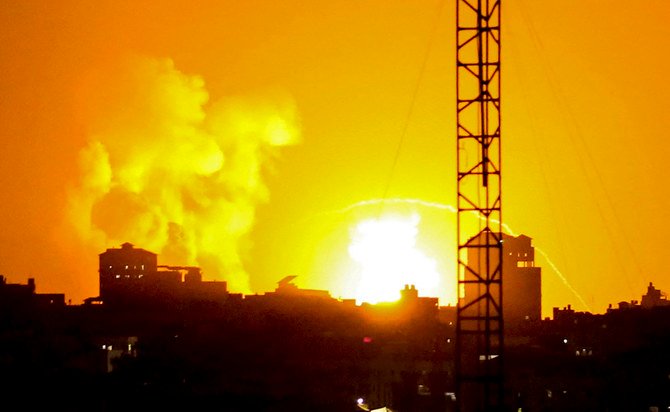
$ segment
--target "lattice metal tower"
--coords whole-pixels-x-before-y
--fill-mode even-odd
[[[456,355],[456,381],[457,403],[461,412],[480,411],[497,411],[503,409],[503,375],[502,252],[500,110],[500,27],[501,19],[500,0],[457,0],[457,126],[458,212],[457,216],[458,248],[458,291]]]

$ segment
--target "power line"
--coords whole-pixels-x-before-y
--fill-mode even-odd
[[[399,159],[407,134],[412,116],[413,116],[419,91],[425,74],[427,65],[433,46],[445,2],[444,0],[439,0],[436,15],[429,37],[428,42],[422,61],[417,79],[414,86],[410,100],[410,104],[404,121],[399,140],[395,150],[390,170],[385,181],[384,189],[381,198],[386,199],[388,195]],[[379,218],[383,209],[383,203],[380,203],[380,207],[377,214]]]

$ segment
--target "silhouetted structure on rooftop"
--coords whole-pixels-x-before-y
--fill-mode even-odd
[[[293,283],[293,280],[298,276],[286,276],[279,281],[274,293],[278,295],[285,296],[307,297],[311,297],[322,298],[330,299],[331,297],[329,292],[325,290],[308,289],[304,289],[300,288]]]
[[[641,302],[641,306],[645,308],[650,308],[664,306],[670,306],[670,301],[667,300],[667,295],[660,290],[655,288],[651,281],[648,286],[647,293],[642,296]]]

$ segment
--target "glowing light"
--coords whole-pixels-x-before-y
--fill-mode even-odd
[[[443,210],[453,213],[458,212],[454,206],[437,202],[432,202],[419,199],[393,198],[387,199],[372,199],[361,201],[340,209],[329,212],[327,213],[346,214],[356,209],[363,207],[383,205],[414,205],[422,207]],[[587,310],[591,311],[590,306],[581,295],[569,282],[566,277],[545,251],[535,245],[535,250],[544,257],[548,265],[565,286],[579,301]],[[518,233],[513,230],[508,224],[502,222],[502,227],[505,233],[514,236],[518,236]],[[485,219],[476,212],[472,212],[473,217],[477,219]],[[499,223],[497,220],[493,219],[493,223]]]
[[[360,279],[356,294],[356,301],[373,303],[394,301],[400,299],[400,291],[404,285],[413,284],[420,292],[433,296],[437,294],[440,276],[437,270],[437,264],[435,260],[426,256],[423,252],[418,249],[416,243],[420,218],[417,213],[408,218],[390,217],[366,220],[358,224],[352,234],[352,239],[349,249],[350,256],[359,266]]]

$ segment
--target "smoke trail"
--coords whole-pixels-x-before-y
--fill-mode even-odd
[[[340,209],[328,213],[346,214],[358,208],[369,206],[377,206],[381,204],[405,204],[416,205],[428,208],[433,208],[447,211],[455,214],[458,210],[452,205],[426,201],[419,199],[388,198],[390,199],[373,199],[361,201]],[[580,302],[585,307],[590,311],[592,310],[583,298],[568,281],[565,276],[544,250],[536,246],[535,248],[545,259],[551,268],[564,285]],[[519,236],[509,225],[502,223],[502,227],[506,233],[512,236]],[[473,216],[479,219],[485,219],[476,212],[472,212]],[[500,223],[497,219],[491,219],[495,223]]]
[[[207,276],[227,280],[232,290],[248,293],[250,289],[241,254],[242,244],[253,225],[256,205],[268,199],[268,191],[262,179],[263,168],[276,155],[279,147],[296,143],[299,138],[295,108],[290,98],[280,97],[272,100],[229,98],[208,105],[209,97],[201,77],[181,73],[169,59],[137,58],[130,59],[91,78],[88,93],[82,103],[83,122],[87,125],[89,142],[81,151],[79,157],[81,177],[69,195],[69,220],[84,245],[102,250],[127,241],[160,254],[161,261],[167,264],[201,265]]]
[[[550,266],[558,276],[566,287],[570,290],[577,299],[586,307],[588,311],[592,310],[590,306],[585,301],[579,293],[575,290],[555,264],[549,257],[545,251],[540,248],[536,246],[535,249],[537,251],[542,255]]]
[[[437,209],[446,210],[452,213],[458,212],[454,206],[435,202],[432,202],[416,199],[388,198],[390,199],[374,199],[361,201],[348,206],[344,208],[333,211],[331,213],[345,214],[350,212],[355,209],[366,206],[370,206],[384,204],[406,204],[417,205],[429,208],[433,208]],[[517,236],[507,224],[503,223],[502,224],[503,229],[510,235]],[[481,218],[477,212],[473,211],[472,215]],[[495,223],[501,223],[495,219],[490,219]]]

